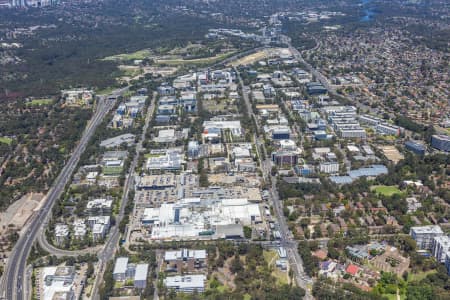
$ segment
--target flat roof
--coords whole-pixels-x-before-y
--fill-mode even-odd
[[[416,233],[422,233],[439,234],[443,234],[443,232],[440,226],[436,225],[430,225],[426,226],[419,226],[411,227],[411,230],[415,232]]]
[[[128,263],[128,257],[120,257],[116,259],[116,261],[114,269],[113,274],[118,274],[125,273],[127,269]]]
[[[147,264],[138,264],[136,267],[135,273],[134,280],[137,281],[147,280],[148,270],[149,265]]]
[[[190,289],[203,289],[205,284],[206,276],[202,274],[203,275],[194,275],[176,276],[166,277],[164,280],[165,285],[169,288]]]

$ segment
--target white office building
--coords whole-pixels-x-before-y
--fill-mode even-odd
[[[401,134],[404,130],[404,129],[398,126],[392,125],[385,123],[381,124],[378,124],[376,127],[377,132],[382,133],[388,135],[393,135],[397,136]]]
[[[443,236],[444,234],[440,226],[436,225],[430,225],[428,226],[424,226],[412,227],[410,230],[410,234],[411,236],[416,242],[418,249],[425,250],[431,250],[432,246],[433,239],[436,237]]]
[[[68,237],[69,233],[69,229],[68,225],[64,224],[56,224],[55,227],[55,240],[58,245],[61,245]]]
[[[367,135],[365,129],[358,127],[354,127],[356,128],[344,128],[339,130],[339,134],[341,138],[356,138],[365,139]]]
[[[320,164],[319,169],[321,173],[326,173],[331,174],[338,173],[339,171],[339,163],[335,162],[325,162]]]
[[[134,287],[138,289],[144,289],[146,288],[148,272],[149,265],[147,264],[137,264],[136,267],[134,278]]]
[[[177,276],[173,276],[165,278],[164,281],[165,286],[169,289],[173,289],[180,292],[191,293],[195,291],[202,292],[204,291],[206,276],[202,274],[203,275],[193,275]]]
[[[433,238],[432,242],[432,246],[431,250],[433,255],[439,262],[444,263],[445,263],[446,255],[450,250],[450,237],[448,236],[438,236]]]
[[[113,272],[113,277],[115,281],[124,281],[126,278],[126,274],[128,266],[128,258],[126,257],[120,257],[116,259],[116,261]]]

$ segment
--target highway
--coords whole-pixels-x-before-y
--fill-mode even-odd
[[[113,98],[99,97],[97,108],[92,118],[88,123],[80,139],[71,156],[62,170],[55,180],[51,188],[47,194],[41,209],[32,217],[26,231],[20,237],[13,249],[6,266],[2,282],[2,298],[9,300],[22,300],[26,298],[24,294],[26,263],[27,265],[27,258],[36,239],[39,233],[48,221],[51,216],[52,208],[54,204],[63,192],[65,187],[70,180],[82,154],[84,152],[89,141],[96,129],[101,123],[106,115],[115,105],[115,98],[122,94],[127,88],[117,90],[112,94]]]
[[[294,273],[297,285],[301,287],[305,290],[305,294],[304,299],[313,299],[309,287],[312,283],[312,279],[307,276],[304,272],[302,259],[298,253],[297,247],[298,245],[288,227],[283,214],[282,204],[278,194],[276,183],[278,178],[271,176],[271,163],[267,158],[267,152],[265,148],[264,140],[257,134],[254,134],[253,141],[255,145],[262,147],[262,156],[258,149],[258,157],[264,180],[270,178],[271,186],[269,190],[270,194],[270,197],[279,226],[279,230],[281,235],[279,246],[283,247],[286,249],[290,265]],[[240,84],[242,88],[242,96],[245,102],[247,108],[248,116],[255,120],[257,128],[261,128],[258,120],[253,110],[250,100],[248,96],[249,88],[245,86],[238,71],[235,69]],[[269,245],[273,245],[269,241]]]

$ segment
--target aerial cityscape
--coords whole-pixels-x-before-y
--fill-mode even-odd
[[[51,300],[232,299],[259,300],[310,299],[450,300],[450,1],[444,0],[135,0],[0,0],[0,271],[0,300]]]

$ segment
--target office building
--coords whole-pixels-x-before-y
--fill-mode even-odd
[[[445,264],[447,271],[447,273],[450,277],[450,251],[446,253]]]
[[[425,155],[426,147],[422,144],[415,142],[411,141],[407,141],[406,143],[405,141],[405,148],[410,151],[411,151],[416,154],[421,156]]]
[[[199,143],[196,141],[189,141],[188,146],[188,157],[191,159],[197,159],[199,156],[199,149],[200,151]]]
[[[385,123],[381,123],[383,124],[378,124],[375,128],[377,132],[388,135],[400,136],[399,135],[404,132],[404,128],[398,126]]]
[[[322,173],[334,174],[339,172],[339,163],[335,162],[323,162],[325,163],[321,163],[319,167],[319,171]]]
[[[433,240],[435,237],[439,237],[444,235],[444,234],[440,226],[434,225],[428,225],[430,226],[425,226],[411,227],[410,232],[411,237],[416,241],[417,247],[418,249],[425,250],[431,250],[432,248]]]
[[[62,245],[69,235],[69,229],[68,225],[62,224],[56,224],[55,227],[55,241],[58,246]]]
[[[286,165],[293,166],[297,164],[298,162],[298,154],[297,152],[289,151],[278,151],[272,153],[272,160],[276,165],[281,166]]]
[[[446,135],[433,135],[431,141],[431,146],[436,149],[442,151],[446,152],[450,152],[450,136]]]
[[[135,269],[134,282],[134,287],[138,289],[145,289],[147,285],[147,280],[149,264],[137,264]]]
[[[442,263],[445,263],[446,256],[449,251],[450,253],[450,237],[448,236],[438,236],[433,238],[432,242],[431,251],[433,255],[436,259],[437,260]]]
[[[166,251],[164,256],[165,268],[165,272],[180,272],[185,269],[188,273],[190,273],[206,267],[207,265],[207,255],[206,250],[201,250],[181,249],[183,250],[170,251]]]
[[[195,291],[199,292],[203,292],[205,287],[206,276],[202,274],[203,275],[196,275],[174,276],[168,277],[164,279],[164,283],[167,288],[176,290],[178,292],[191,293]]]

